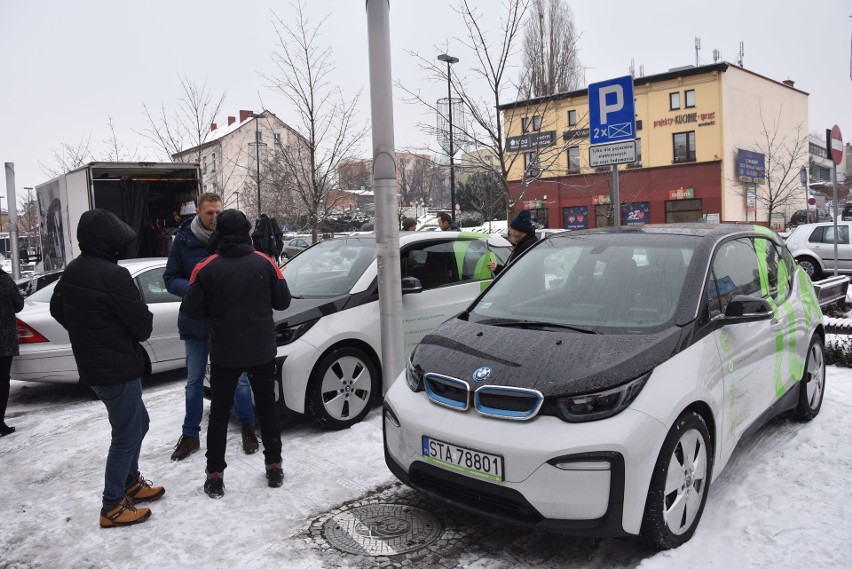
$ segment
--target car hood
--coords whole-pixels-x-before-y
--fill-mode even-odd
[[[471,323],[458,318],[445,322],[420,342],[412,357],[412,363],[427,373],[439,373],[464,380],[473,388],[483,385],[472,380],[473,372],[484,365],[493,369],[487,384],[538,389],[545,397],[590,393],[619,386],[651,370],[674,355],[678,350],[683,330],[675,325],[655,334],[587,334],[573,331],[524,329]]]
[[[274,311],[273,317],[276,327],[281,326],[288,327],[293,326],[337,312],[345,308],[351,297],[349,294],[327,298],[313,298],[309,299],[301,298],[292,298],[288,308],[282,311]]]

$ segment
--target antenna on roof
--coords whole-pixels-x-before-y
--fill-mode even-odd
[[[701,42],[700,38],[696,37],[695,38],[695,65],[697,68],[700,64],[699,52],[701,48]]]
[[[631,58],[631,60],[629,68],[630,75],[633,77],[635,77],[635,71],[634,58]]]
[[[639,71],[639,75],[640,77],[644,77],[644,64],[640,64]]]
[[[743,67],[744,49],[744,42],[741,41],[739,45],[739,50],[737,62],[738,66]]]
[[[714,49],[713,52],[713,59],[714,63],[718,62],[720,60],[721,56],[721,54],[719,50],[718,49]]]

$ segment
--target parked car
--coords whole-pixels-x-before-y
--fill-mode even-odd
[[[387,393],[384,404],[384,438],[386,463],[399,480],[450,505],[493,516],[506,523],[530,525],[576,535],[603,536],[643,535],[653,546],[664,550],[687,542],[697,529],[711,484],[723,470],[740,441],[775,415],[789,410],[797,420],[809,421],[819,413],[825,385],[824,328],[812,283],[777,236],[766,228],[748,225],[649,225],[579,231],[552,236],[529,249],[465,310],[428,334],[412,353],[406,368]]]
[[[852,202],[847,202],[844,206],[841,212],[841,220],[846,221],[852,221]]]
[[[787,247],[803,269],[814,281],[818,280],[825,274],[833,272],[834,268],[834,221],[823,223],[802,225],[794,229],[786,239]],[[852,248],[849,237],[852,222],[846,221],[837,221],[838,251],[838,273],[852,274]]]
[[[291,258],[310,246],[310,240],[303,238],[294,238],[285,242],[282,252],[283,257]]]
[[[43,288],[61,277],[62,270],[55,270],[42,273],[38,273],[22,277],[14,280],[24,298]]]
[[[276,313],[277,352],[276,391],[281,412],[311,413],[321,427],[332,429],[345,428],[363,419],[373,401],[383,393],[383,382],[393,378],[383,378],[375,234],[366,234],[322,241],[290,260],[282,269],[293,298],[289,309]],[[406,354],[428,333],[442,322],[462,310],[494,278],[486,263],[492,259],[505,264],[511,250],[510,244],[500,236],[451,232],[409,232],[399,238],[402,280],[403,340]]]
[[[833,222],[833,219],[831,215],[828,211],[816,209],[802,209],[794,212],[787,224],[787,228],[791,229],[803,224],[823,222]]]
[[[79,378],[67,332],[50,314],[49,303],[57,280],[26,298],[24,309],[16,315],[20,350],[20,355],[12,359],[11,378],[15,380],[54,383],[77,383]],[[177,316],[181,299],[168,292],[163,280],[166,258],[135,259],[118,262],[128,269],[154,317],[152,337],[142,343],[146,357],[146,374],[155,373],[185,367],[185,351],[177,329]]]

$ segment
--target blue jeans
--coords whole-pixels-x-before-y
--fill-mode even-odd
[[[103,494],[103,510],[108,511],[114,508],[125,496],[125,489],[137,480],[139,476],[138,460],[142,442],[149,426],[149,417],[142,398],[141,378],[114,385],[100,386],[90,386],[105,405],[112,430],[112,436],[105,469],[105,484]]]
[[[209,347],[206,339],[185,339],[187,378],[185,390],[185,418],[182,429],[182,435],[198,437],[200,432],[200,427],[203,411],[203,383],[208,361]],[[238,421],[242,424],[254,424],[254,415],[252,407],[252,390],[247,376],[244,372],[240,377],[235,391],[234,404]]]

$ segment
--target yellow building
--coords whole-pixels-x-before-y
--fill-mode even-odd
[[[808,138],[807,93],[795,88],[792,81],[777,82],[727,62],[695,67],[684,67],[656,75],[634,78],[637,152],[636,162],[618,168],[623,224],[668,223],[685,221],[758,222],[768,224],[768,205],[781,186],[790,183],[788,169],[797,177],[799,167],[807,163],[807,143],[803,142],[799,155],[794,147]],[[612,225],[612,166],[589,167],[588,90],[582,90],[503,105],[506,145],[512,165],[509,177],[514,196],[522,195],[523,206],[531,210],[534,219],[546,227],[582,228]],[[801,203],[789,198],[782,204],[774,203],[774,212],[804,208],[805,194],[802,188]],[[781,175],[772,168],[793,153],[794,163]]]

